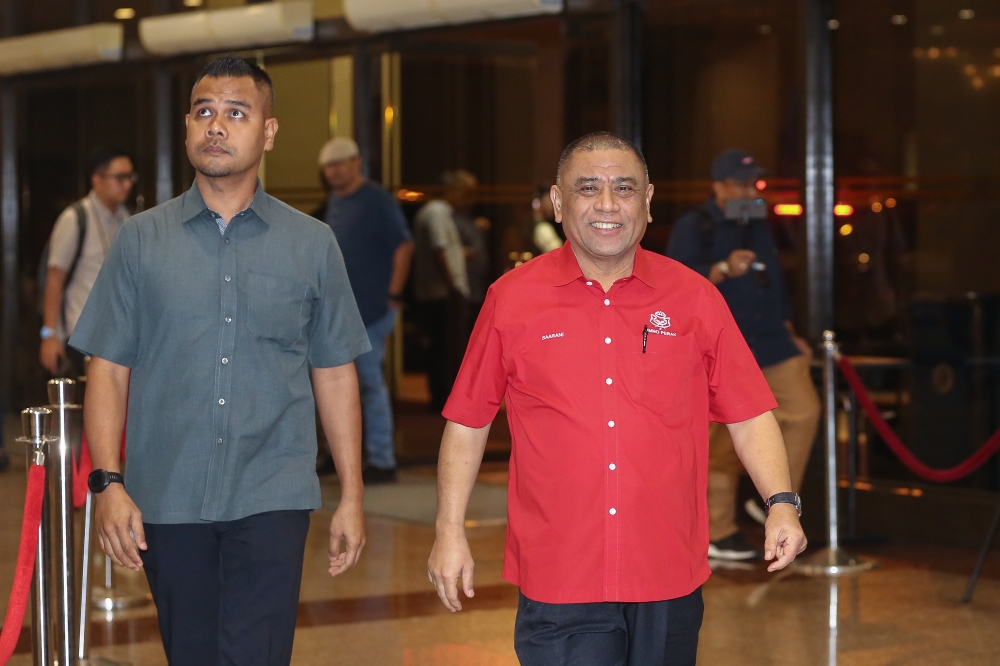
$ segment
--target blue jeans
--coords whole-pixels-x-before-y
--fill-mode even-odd
[[[363,417],[363,436],[369,464],[380,469],[391,469],[397,467],[394,452],[394,428],[392,407],[383,372],[386,339],[394,329],[396,318],[395,310],[390,309],[383,317],[366,326],[372,350],[356,358],[355,363],[358,376]]]

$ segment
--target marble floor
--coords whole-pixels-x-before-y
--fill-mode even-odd
[[[855,548],[880,563],[875,571],[831,581],[794,574],[770,575],[759,565],[720,566],[705,587],[706,612],[698,663],[703,666],[738,664],[742,666],[770,665],[933,666],[1000,664],[1000,550],[992,556],[971,605],[959,602],[975,553],[968,550],[884,545]],[[511,645],[517,590],[501,580],[505,472],[501,463],[486,464],[476,491],[476,511],[467,530],[476,561],[476,595],[459,615],[445,612],[426,580],[426,559],[433,540],[433,467],[405,469],[397,486],[372,488],[368,500],[368,544],[358,568],[333,580],[326,575],[326,528],[339,492],[334,478],[323,478],[324,507],[313,514],[305,562],[293,663],[297,666],[381,665],[406,666],[513,666],[518,663]],[[91,617],[92,662],[157,666],[167,664],[158,640],[154,610],[150,606],[110,615],[96,610]],[[5,611],[13,572],[24,489],[23,458],[13,446],[16,461],[0,479],[0,615]],[[26,666],[32,663],[28,630],[24,630],[11,665]],[[116,571],[117,585],[142,592],[144,579]],[[760,532],[747,525],[747,537],[760,539]]]

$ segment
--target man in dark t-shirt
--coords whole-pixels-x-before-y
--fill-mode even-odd
[[[352,139],[340,137],[327,141],[320,152],[319,165],[330,191],[324,218],[334,232],[343,254],[349,280],[373,349],[355,359],[359,382],[364,420],[364,446],[369,460],[363,476],[366,483],[393,482],[396,477],[396,463],[394,453],[392,408],[382,369],[386,339],[395,327],[397,312],[402,302],[402,293],[409,271],[413,242],[400,206],[388,192],[362,175],[358,147]]]

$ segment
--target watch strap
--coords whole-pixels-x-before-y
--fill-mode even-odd
[[[794,506],[801,517],[801,500],[798,494],[793,492],[780,492],[782,493],[777,493],[768,498],[764,505],[767,513],[773,505],[783,503],[790,504]]]

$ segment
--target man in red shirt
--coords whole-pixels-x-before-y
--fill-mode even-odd
[[[557,221],[563,224],[568,244],[508,273],[490,288],[444,414],[448,420],[439,456],[437,536],[428,564],[429,577],[449,610],[461,610],[457,587],[473,597],[473,562],[464,530],[464,516],[493,419],[504,399],[512,436],[504,578],[521,588],[514,647],[524,666],[694,664],[703,611],[701,585],[709,578],[707,494],[708,422],[726,422],[740,458],[769,507],[764,550],[772,572],[785,567],[806,547],[781,435],[771,411],[777,405],[722,296],[710,282],[681,264],[640,248],[653,192],[641,153],[630,142],[606,132],[578,138],[565,149],[551,194]]]

